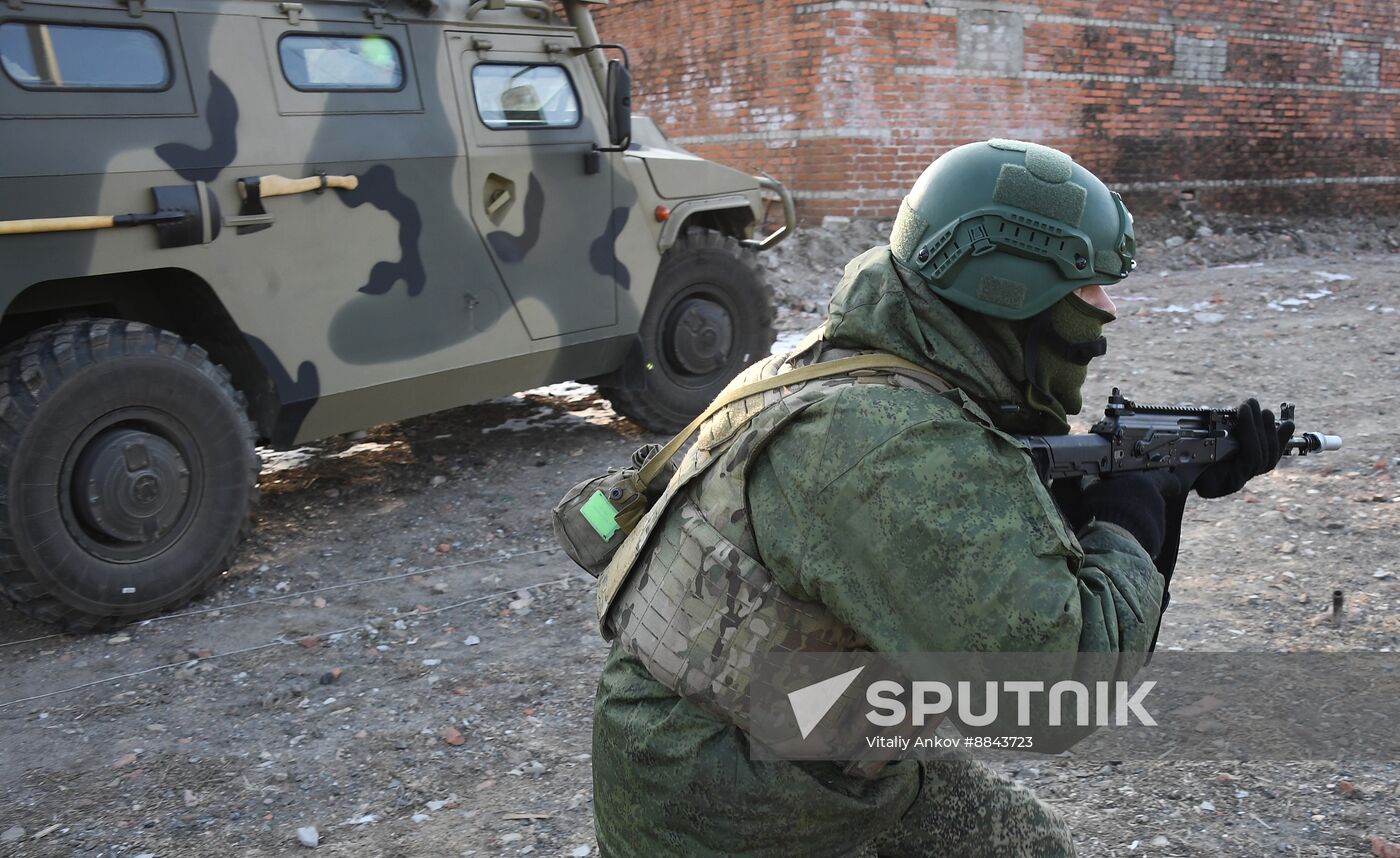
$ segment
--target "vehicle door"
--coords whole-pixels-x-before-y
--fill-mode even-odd
[[[617,287],[609,222],[612,209],[611,160],[593,153],[595,146],[607,143],[603,104],[582,57],[569,52],[558,36],[492,33],[487,37],[449,32],[449,45],[457,56],[458,94],[468,152],[469,203],[472,217],[487,241],[492,259],[532,339],[537,340],[617,323]]]

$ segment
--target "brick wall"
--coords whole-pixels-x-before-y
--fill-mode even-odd
[[[673,140],[702,155],[745,169],[765,169],[793,189],[806,219],[829,214],[888,217],[926,163],[950,146],[994,136],[1028,139],[1063,148],[1124,194],[1133,208],[1144,211],[1192,194],[1203,207],[1264,213],[1394,211],[1400,201],[1400,3],[1395,0],[1050,0],[1037,5],[969,0],[882,3],[875,0],[710,0],[615,0],[597,14],[603,40],[623,42],[631,50],[638,110],[650,114]]]

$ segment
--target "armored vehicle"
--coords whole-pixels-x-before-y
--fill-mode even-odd
[[[791,198],[780,184],[691,156],[630,111],[631,76],[621,47],[601,44],[585,0],[563,0],[563,16],[540,0],[10,0],[0,6],[0,591],[29,615],[78,631],[110,627],[178,605],[211,584],[232,561],[255,502],[259,442],[279,448],[570,378],[595,382],[619,411],[656,432],[677,429],[772,341],[772,299],[754,259],[794,227]],[[764,236],[765,207],[777,200],[786,222]]]

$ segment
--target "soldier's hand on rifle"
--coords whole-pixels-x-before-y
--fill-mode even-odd
[[[1153,558],[1159,554],[1167,536],[1167,498],[1179,495],[1182,491],[1181,482],[1169,470],[1135,472],[1102,478],[1083,488],[1079,479],[1056,480],[1052,487],[1052,493],[1073,528],[1078,531],[1092,519],[1117,525],[1130,533]]]
[[[1257,400],[1251,398],[1238,408],[1234,439],[1241,445],[1236,455],[1203,471],[1193,486],[1201,498],[1218,498],[1237,492],[1252,478],[1272,470],[1280,461],[1287,442],[1293,435],[1294,425],[1292,421],[1277,422],[1271,409],[1261,409]]]

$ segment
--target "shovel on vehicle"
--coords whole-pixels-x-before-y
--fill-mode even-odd
[[[0,236],[70,231],[80,231],[150,225],[156,226],[159,247],[163,249],[208,244],[218,237],[222,223],[217,199],[203,181],[189,185],[153,187],[155,211],[148,213],[47,218],[0,221]]]

